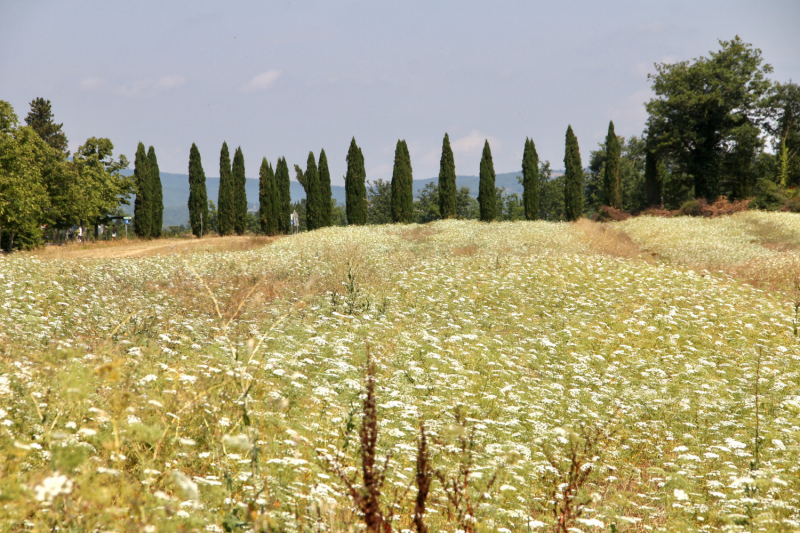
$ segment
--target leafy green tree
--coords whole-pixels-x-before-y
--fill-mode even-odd
[[[30,102],[30,111],[25,119],[26,124],[32,128],[47,144],[56,150],[66,155],[68,154],[68,141],[66,135],[62,130],[63,124],[55,124],[50,101],[40,97]]]
[[[496,187],[497,220],[510,221],[526,220],[523,203],[522,200],[517,193],[508,193],[505,188]]]
[[[39,244],[41,237],[40,225],[43,221],[45,211],[50,205],[43,173],[52,162],[64,158],[61,153],[47,145],[32,127],[19,127],[18,119],[12,107],[8,102],[0,101],[0,246],[10,253],[13,249],[34,247]]]
[[[320,227],[327,227],[334,224],[333,217],[333,211],[334,201],[332,197],[331,182],[330,173],[326,155],[323,148],[320,153],[318,167],[321,195],[321,206]]]
[[[488,141],[486,139],[480,164],[478,201],[480,208],[480,220],[486,222],[494,220],[497,215],[496,206],[495,177],[496,177],[493,165],[491,153]]]
[[[190,149],[189,168],[189,181],[190,191],[188,203],[191,230],[193,234],[198,237],[202,237],[202,235],[211,229],[208,208],[208,202],[206,184],[206,179],[201,160],[201,156],[195,142]]]
[[[403,140],[398,140],[396,148],[394,166],[391,184],[391,221],[397,223],[412,223],[414,218],[413,197],[413,180],[410,156],[406,142]]]
[[[347,226],[347,218],[345,210],[343,205],[339,205],[335,199],[331,200],[332,207],[331,211],[332,213],[332,226]]]
[[[414,204],[415,210],[415,219],[417,223],[426,223],[440,218],[440,197],[439,186],[434,183],[428,183],[419,193]]]
[[[797,186],[800,182],[800,88],[798,84],[789,82],[785,84],[778,83],[770,100],[769,113],[769,120],[765,124],[765,129],[773,138],[773,144],[777,157],[777,164],[778,182],[784,187]]]
[[[388,224],[393,222],[393,198],[392,183],[379,179],[374,182],[369,183],[367,189],[367,224]]]
[[[539,213],[539,161],[533,140],[526,138],[523,156],[522,167],[523,203],[525,219],[530,220],[537,220]]]
[[[120,204],[128,204],[128,198],[133,190],[133,181],[130,177],[122,176],[120,171],[128,167],[128,162],[124,155],[117,160],[113,158],[113,144],[109,139],[92,137],[73,154],[72,161],[68,165],[78,178],[75,190],[70,193],[76,201],[71,202],[72,211],[71,220],[93,224],[96,230],[98,224],[107,222],[109,216],[116,215]],[[62,217],[66,210],[62,209]],[[150,163],[148,157],[148,169]]]
[[[259,173],[259,209],[260,231],[267,235],[276,235],[278,231],[278,190],[274,171],[266,158],[263,157]]]
[[[765,77],[773,69],[762,61],[761,51],[744,42],[738,36],[730,41],[720,41],[721,49],[707,57],[670,64],[656,64],[656,74],[650,76],[655,97],[646,106],[649,114],[648,123],[652,147],[659,155],[673,160],[677,171],[686,175],[693,181],[695,196],[712,202],[723,192],[735,197],[744,194],[752,187],[753,172],[750,167],[756,162],[756,152],[760,151],[759,127],[765,117],[772,83]],[[733,176],[724,191],[721,178],[724,173]]]
[[[662,194],[663,182],[658,161],[658,157],[654,150],[650,149],[651,145],[648,141],[646,151],[645,170],[644,174],[646,206],[661,206],[662,202]]]
[[[545,161],[544,163],[540,163],[539,175],[540,183],[540,207],[539,218],[543,220],[554,221],[561,221],[565,220],[565,175],[553,176],[549,161]]]
[[[323,194],[322,193],[318,170],[313,152],[309,152],[303,185],[306,191],[306,221],[307,229],[311,231],[322,227],[322,220],[324,216]]]
[[[353,138],[350,145],[346,159],[347,163],[347,172],[345,177],[346,210],[347,214],[348,224],[353,225],[363,225],[367,223],[367,210],[366,179],[366,174],[363,154]]]
[[[145,239],[152,239],[153,231],[153,207],[152,175],[149,169],[149,160],[143,143],[139,142],[134,163],[134,181],[136,189],[136,196],[134,206],[134,231],[137,237]]]
[[[581,217],[583,213],[583,183],[584,179],[578,141],[570,125],[567,129],[564,161],[565,165],[565,179],[564,198],[565,216],[567,221],[574,221]]]
[[[622,200],[620,184],[620,162],[621,152],[620,143],[615,133],[613,121],[610,121],[606,141],[606,157],[603,182],[604,200],[607,205],[616,209],[622,209]]]
[[[645,189],[645,141],[635,135],[627,139],[617,137],[617,148],[619,156],[616,174],[622,202],[619,209],[626,211],[637,211],[647,207]],[[608,172],[609,151],[607,142],[599,143],[599,149],[590,152],[589,173],[585,176],[584,193],[584,212],[598,211],[601,205],[608,205],[606,188]]]
[[[290,230],[290,218],[292,211],[292,205],[290,191],[290,178],[289,169],[285,157],[280,157],[278,161],[275,172],[276,176],[276,181],[279,193],[278,198],[279,203],[278,214],[278,232],[282,234],[288,234]]]
[[[457,216],[456,197],[457,192],[456,183],[456,175],[453,152],[451,148],[448,134],[446,133],[443,140],[442,153],[440,161],[440,167],[438,188],[439,194],[439,211],[442,218],[450,218]]]
[[[233,220],[234,224],[233,228],[237,235],[243,235],[247,228],[247,207],[245,165],[241,147],[237,147],[234,156],[232,168],[232,176],[234,207],[234,216]]]
[[[218,231],[221,236],[230,235],[235,231],[236,223],[236,199],[235,186],[228,147],[226,142],[223,142],[220,157],[220,179],[218,195]]]
[[[476,199],[472,197],[469,187],[463,186],[458,189],[456,195],[456,216],[461,219],[470,220],[479,219],[479,205]]]
[[[150,146],[148,152],[148,168],[151,175],[151,185],[152,197],[151,210],[152,208],[151,217],[152,224],[151,231],[151,237],[156,238],[161,237],[163,222],[163,191],[160,176],[160,171],[153,146]]]

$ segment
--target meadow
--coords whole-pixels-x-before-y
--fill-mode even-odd
[[[365,441],[361,434],[369,358],[374,367],[378,469],[385,467],[380,506],[393,531],[413,531],[421,426],[425,432],[432,477],[424,520],[431,531],[800,531],[800,346],[797,341],[800,217],[794,214],[747,212],[715,219],[642,217],[601,225],[584,220],[577,223],[441,221],[428,224],[327,228],[246,249],[210,249],[138,257],[108,258],[12,254],[0,263],[0,531],[360,531],[363,518],[357,509]]]

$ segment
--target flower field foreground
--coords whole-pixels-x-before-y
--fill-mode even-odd
[[[488,224],[448,221],[426,225],[330,228],[283,239],[257,250],[156,256],[138,259],[41,261],[17,254],[0,261],[0,531],[358,531],[361,519],[340,473],[358,482],[367,353],[375,363],[379,465],[387,465],[381,504],[393,531],[412,531],[420,426],[424,425],[434,475],[424,519],[431,531],[738,531],[797,531],[800,527],[800,359],[792,307],[747,284],[669,264],[615,258],[593,252],[575,225],[538,222]],[[748,260],[771,256],[770,247],[751,250],[738,234],[738,218],[708,236],[707,249],[736,251]],[[624,228],[634,239],[659,233],[658,249],[682,250],[652,226],[679,221],[637,219]]]

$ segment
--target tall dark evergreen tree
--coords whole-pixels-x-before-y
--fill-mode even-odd
[[[245,165],[241,147],[237,147],[234,156],[232,167],[232,181],[234,188],[234,231],[239,235],[244,235],[247,225],[247,207]]]
[[[413,198],[413,178],[412,171],[407,143],[403,140],[398,140],[396,148],[394,167],[391,184],[391,211],[392,221],[396,223],[409,223],[413,222],[414,215]]]
[[[311,231],[322,227],[321,222],[323,208],[322,201],[322,194],[318,171],[313,152],[309,152],[305,174],[306,186],[306,221],[307,229]]]
[[[345,176],[346,210],[348,224],[353,225],[366,225],[367,219],[366,176],[363,153],[356,143],[353,137],[346,159],[347,163],[347,172]]]
[[[440,214],[443,219],[449,218],[457,216],[457,203],[456,174],[453,153],[451,148],[448,134],[446,133],[443,140],[442,153],[440,161],[439,184],[439,206]]]
[[[263,157],[259,173],[259,216],[262,232],[267,235],[275,235],[278,231],[278,215],[277,210],[280,204],[277,200],[278,194],[278,190],[274,172],[266,158]]]
[[[154,238],[161,238],[163,223],[163,191],[160,176],[160,171],[153,146],[150,146],[148,152],[148,168],[151,175],[151,185],[152,197],[151,210],[151,236]]]
[[[584,179],[579,148],[578,141],[570,125],[566,133],[565,154],[564,162],[565,164],[565,183],[564,196],[565,218],[569,221],[574,221],[581,217],[583,212],[583,183]]]
[[[615,135],[613,120],[609,124],[608,133],[606,139],[606,158],[603,183],[604,197],[606,204],[616,209],[622,209],[622,200],[620,182],[620,170],[621,148],[618,137]]]
[[[144,145],[141,141],[138,145],[134,165],[134,181],[136,189],[136,196],[134,204],[134,232],[138,238],[150,239],[152,235],[152,199],[151,174],[148,167],[149,162]]]
[[[332,209],[333,205],[330,174],[327,158],[323,148],[320,153],[318,167],[321,195],[321,206],[320,227],[327,227],[333,225],[333,216]]]
[[[290,231],[290,217],[292,213],[290,187],[290,177],[288,165],[285,157],[280,157],[275,168],[276,177],[276,181],[278,189],[279,206],[278,213],[278,232],[282,234],[288,234]]]
[[[522,166],[523,182],[523,207],[526,220],[536,220],[539,216],[539,191],[540,187],[538,154],[537,154],[533,140],[526,138],[523,156]]]
[[[189,167],[189,184],[190,190],[188,203],[191,229],[195,236],[200,237],[207,232],[210,227],[209,223],[208,204],[206,185],[206,179],[202,165],[201,158],[199,151],[193,142],[190,152]]]
[[[488,141],[486,139],[480,164],[479,183],[479,192],[478,197],[480,216],[480,221],[490,222],[496,218],[496,208],[495,173],[490,149]]]
[[[65,154],[68,154],[68,143],[66,135],[62,130],[63,124],[56,124],[53,119],[53,115],[50,101],[39,97],[30,102],[31,109],[25,120],[26,124],[31,127],[49,146]]]
[[[233,180],[231,162],[227,143],[223,141],[220,157],[220,179],[218,197],[218,222],[219,234],[223,236],[232,234],[235,230],[236,218],[236,210],[235,185]]]

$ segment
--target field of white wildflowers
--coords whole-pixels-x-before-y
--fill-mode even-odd
[[[474,508],[465,519],[439,479],[433,479],[425,517],[431,531],[556,531],[557,509],[575,474],[572,451],[589,454],[577,470],[587,476],[570,496],[572,531],[800,531],[800,354],[793,306],[784,293],[757,289],[734,278],[685,265],[773,260],[800,240],[798,215],[749,213],[711,220],[637,218],[618,224],[642,249],[660,255],[656,261],[615,258],[593,251],[580,231],[570,224],[441,222],[426,225],[331,228],[286,238],[257,250],[101,260],[40,260],[21,254],[0,259],[0,531],[358,531],[360,518],[334,466],[355,477],[360,465],[359,442],[367,351],[376,363],[379,464],[388,464],[382,498],[394,531],[412,531],[418,439],[424,423],[433,467],[442,479],[455,479],[465,463],[471,464],[465,491]],[[475,452],[470,459],[460,449],[471,437]]]

